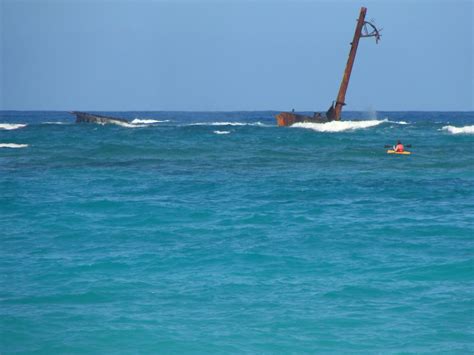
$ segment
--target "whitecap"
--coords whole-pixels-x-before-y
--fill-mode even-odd
[[[367,120],[363,121],[332,121],[324,123],[320,123],[302,122],[294,124],[290,127],[311,129],[315,131],[322,132],[339,132],[343,131],[352,130],[363,129],[376,126],[382,123],[387,122],[387,120]]]
[[[110,123],[119,126],[129,128],[134,128],[149,127],[148,125],[144,124],[133,124],[129,122],[125,122],[113,120],[110,120],[106,123],[97,123],[103,126]]]
[[[387,122],[401,125],[408,125],[409,123],[405,121],[393,121],[387,120],[389,121],[385,121]]]
[[[189,124],[193,126],[196,125],[201,126],[199,125],[216,126],[260,126],[264,127],[269,125],[266,125],[261,122],[252,122],[248,123],[244,122],[228,122],[225,121],[221,122],[201,122]]]
[[[63,125],[70,124],[70,122],[51,121],[52,122],[44,122],[41,124],[46,124],[59,125]]]
[[[134,124],[132,123],[119,121],[111,120],[108,122],[114,124],[124,127],[129,128],[135,128],[148,127],[148,125],[144,124]]]
[[[219,135],[223,135],[228,134],[231,132],[229,131],[221,131],[217,130],[212,132]]]
[[[445,130],[451,133],[452,134],[474,134],[474,125],[467,126],[461,127],[457,127],[449,125],[447,126],[442,127],[442,130]]]
[[[28,144],[24,144],[6,143],[0,143],[0,148],[24,148],[28,147]]]
[[[145,119],[140,119],[136,118],[130,122],[132,123],[130,124],[151,124],[160,123],[169,122],[169,120],[163,120]]]
[[[18,124],[4,123],[0,123],[0,129],[7,130],[13,130],[25,127],[28,125],[26,124]]]

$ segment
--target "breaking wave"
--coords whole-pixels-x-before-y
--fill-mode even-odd
[[[202,122],[189,124],[189,125],[194,126],[244,126],[261,126],[263,127],[270,126],[258,121],[259,122],[252,122],[248,123],[244,122]]]
[[[7,130],[13,130],[25,127],[28,125],[26,124],[18,124],[4,123],[0,123],[0,129]]]
[[[318,132],[340,132],[350,130],[364,129],[366,128],[373,127],[385,122],[388,122],[388,120],[366,120],[364,121],[334,121],[323,123],[313,123],[307,122],[295,123],[290,127],[311,129]]]
[[[169,120],[163,120],[145,119],[139,119],[137,118],[133,120],[132,119],[131,124],[153,124],[160,123],[169,122]]]
[[[221,131],[217,130],[212,132],[219,135],[223,135],[228,134],[231,132],[229,131]]]
[[[42,124],[58,125],[63,125],[72,124],[69,122],[53,121],[49,122],[43,122]]]
[[[474,134],[474,125],[467,126],[461,127],[457,127],[449,125],[447,126],[442,127],[442,130],[445,130],[451,133],[452,134]]]
[[[0,148],[24,148],[28,147],[28,144],[24,144],[6,143],[0,143]]]
[[[153,124],[164,122],[169,122],[169,120],[163,120],[143,119],[135,119],[130,122],[126,122],[111,120],[109,122],[123,127],[130,128],[139,128],[148,127]]]
[[[406,125],[411,124],[405,121],[391,121],[389,120],[385,122],[387,122],[397,124],[404,125]]]
[[[148,125],[144,124],[135,124],[126,122],[118,121],[114,121],[110,123],[112,123],[123,127],[130,128],[135,128],[148,127]]]

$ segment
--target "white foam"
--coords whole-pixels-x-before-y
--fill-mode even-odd
[[[408,125],[409,123],[405,121],[387,121],[387,122],[403,125]]]
[[[130,128],[134,128],[149,127],[149,125],[143,124],[134,124],[130,122],[117,120],[113,119],[109,119],[106,121],[98,122],[94,122],[97,124],[103,126],[111,124],[117,125],[123,127]]]
[[[51,124],[58,125],[62,125],[71,124],[68,122],[59,122],[61,121],[57,122],[53,121],[51,122],[43,122],[43,124]]]
[[[18,124],[4,123],[0,123],[0,129],[7,130],[12,130],[22,128],[27,126],[27,124]]]
[[[129,128],[133,128],[148,127],[148,125],[144,124],[134,124],[126,122],[112,120],[108,121],[113,124],[115,124],[124,127]]]
[[[24,148],[28,147],[28,144],[24,144],[6,143],[0,143],[0,148]]]
[[[249,123],[241,122],[202,122],[198,123],[193,123],[189,125],[198,125],[217,126],[269,126],[259,122],[253,122]]]
[[[229,134],[231,132],[229,131],[223,131],[215,130],[217,131],[213,131],[213,133],[221,135]]]
[[[137,118],[133,120],[132,119],[131,124],[151,124],[160,123],[169,122],[169,120],[163,120],[145,119],[139,119]]]
[[[141,124],[132,124],[132,123],[115,120],[109,120],[106,122],[97,122],[98,125],[104,126],[110,124],[118,125],[119,126],[129,128],[133,128],[148,127],[148,125]]]
[[[315,131],[322,132],[338,132],[350,130],[364,129],[366,128],[373,127],[385,122],[389,122],[386,120],[367,120],[363,121],[334,121],[323,123],[315,123],[307,122],[295,123],[290,127],[311,129]]]
[[[474,134],[474,125],[467,126],[461,127],[457,127],[449,125],[447,126],[442,127],[442,130],[445,130],[451,133],[452,134]]]
[[[122,127],[131,128],[138,128],[149,127],[150,125],[151,124],[163,122],[169,122],[169,120],[163,120],[163,121],[148,119],[135,119],[130,122],[125,122],[117,120],[109,120],[108,123],[110,123],[118,125]]]

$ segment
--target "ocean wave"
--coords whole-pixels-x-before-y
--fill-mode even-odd
[[[231,132],[229,131],[221,131],[217,130],[212,132],[219,135],[223,135],[228,134]]]
[[[131,124],[151,124],[160,123],[169,122],[169,120],[163,120],[145,119],[139,119],[137,118],[133,120],[132,119]]]
[[[115,124],[121,126],[121,127],[132,128],[137,128],[150,127],[151,124],[162,122],[167,122],[170,120],[158,121],[160,120],[144,119],[135,119],[130,122],[126,122],[115,120],[110,120],[109,123]]]
[[[385,122],[388,122],[388,120],[366,120],[364,121],[334,121],[323,123],[315,123],[307,122],[295,123],[290,127],[311,129],[318,132],[340,132],[350,130],[364,129],[366,128],[373,127]]]
[[[0,129],[7,130],[12,130],[22,128],[27,126],[27,124],[18,124],[4,123],[0,123]]]
[[[60,125],[64,125],[71,124],[70,122],[66,122],[56,121],[58,122],[54,121],[50,121],[52,122],[42,122],[42,124]]]
[[[442,127],[442,130],[445,130],[451,133],[452,134],[474,134],[474,125],[467,126],[461,127],[457,127],[449,125],[447,126]]]
[[[28,144],[24,144],[6,143],[0,143],[0,148],[24,148],[28,147]]]
[[[388,121],[383,120],[386,122],[397,124],[404,125],[406,125],[411,124],[405,121],[394,121],[386,120]]]
[[[258,121],[259,122],[252,122],[248,123],[244,122],[201,122],[189,124],[189,125],[194,126],[245,126],[260,126],[265,127],[270,126]]]
[[[110,123],[115,124],[122,127],[131,128],[136,128],[149,127],[149,125],[143,124],[135,124],[127,122],[117,121],[110,121]]]

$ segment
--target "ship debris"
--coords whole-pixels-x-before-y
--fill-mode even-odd
[[[337,98],[331,105],[325,114],[316,113],[312,116],[308,116],[291,112],[281,112],[275,116],[278,126],[290,126],[298,122],[324,123],[331,121],[339,121],[341,118],[341,114],[342,108],[345,104],[345,98],[358,46],[360,38],[371,37],[375,37],[376,43],[381,39],[380,30],[374,24],[365,20],[367,8],[361,7],[360,12],[355,31],[343,77],[340,86]]]
[[[70,112],[70,113],[76,116],[76,123],[85,123],[108,124],[118,124],[129,123],[129,121],[125,119],[101,115],[82,112],[74,111]]]

